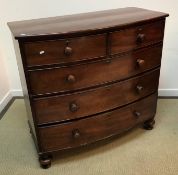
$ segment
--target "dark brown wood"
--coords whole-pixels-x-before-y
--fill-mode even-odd
[[[52,156],[49,154],[40,154],[39,157],[39,161],[42,168],[46,169],[50,167],[51,166],[51,162]]]
[[[71,112],[74,112],[78,110],[79,108],[79,106],[75,103],[77,102],[72,102],[69,104],[69,108]]]
[[[138,44],[143,43],[143,42],[145,39],[145,34],[139,33],[137,36],[136,41]],[[141,28],[141,30],[142,30],[142,29]]]
[[[70,83],[74,83],[76,80],[75,76],[73,75],[68,75],[67,77],[67,81]]]
[[[19,73],[20,73],[20,77],[23,93],[24,100],[26,108],[27,115],[28,119],[28,121],[31,127],[31,131],[33,132],[33,138],[35,143],[37,143],[36,145],[37,151],[40,151],[41,147],[38,134],[37,123],[34,117],[34,112],[32,107],[31,109],[32,104],[32,100],[31,102],[29,94],[30,86],[28,76],[27,74],[26,63],[25,59],[21,59],[21,57],[25,57],[24,56],[22,49],[22,43],[17,41],[13,39],[14,46],[17,60]]]
[[[73,122],[63,125],[64,124],[55,125],[51,127],[45,127],[39,128],[40,132],[40,136],[41,138],[44,151],[58,150],[76,147],[90,143],[102,139],[100,138],[105,138],[122,132],[129,129],[138,124],[146,120],[155,115],[155,110],[157,94],[154,94],[145,99],[128,106],[106,113],[89,118]],[[135,117],[134,112],[136,109],[141,113],[140,117]],[[77,132],[78,137],[74,136],[74,132]]]
[[[73,49],[71,47],[67,46],[66,46],[64,50],[64,54],[67,56],[68,56],[72,55],[73,51]]]
[[[97,113],[105,111],[127,104],[151,94],[156,91],[158,87],[159,73],[159,69],[150,72],[145,74],[141,76],[124,81],[117,83],[104,87],[98,88],[84,92],[77,93],[73,94],[64,95],[45,98],[35,99],[33,104],[38,122],[38,124],[48,123],[52,123],[60,121],[73,119],[91,115]],[[142,90],[138,90],[138,86],[142,87]],[[72,111],[71,107],[71,103],[74,105]]]
[[[30,79],[32,92],[31,93],[35,95],[49,93],[54,92],[58,92],[71,91],[75,90],[89,87],[114,81],[121,80],[156,67],[161,64],[162,45],[157,45],[157,46],[144,49],[129,53],[125,55],[119,57],[113,58],[108,64],[107,60],[103,60],[95,62],[90,62],[90,64],[86,64],[75,66],[64,67],[52,69],[44,69],[34,70],[29,72]],[[139,66],[138,65],[138,59],[144,60],[144,64]],[[72,78],[74,80],[67,80]]]
[[[26,57],[27,65],[30,66],[46,65],[50,64],[65,63],[71,62],[88,59],[92,59],[98,57],[104,57],[106,54],[106,38],[105,34],[99,34],[101,35],[96,35],[80,37],[76,38],[69,38],[65,40],[53,40],[37,42],[29,42],[25,43],[24,48]],[[72,49],[70,54],[66,52],[69,52],[69,45],[71,50]],[[68,51],[65,50],[68,49]]]
[[[124,52],[147,45],[149,44],[158,42],[163,40],[164,32],[164,26],[165,22],[166,21],[162,20],[161,21],[149,24],[146,24],[142,26],[139,26],[127,29],[128,30],[122,30],[117,32],[113,32],[111,35],[112,40],[111,47],[111,54],[115,54]]]
[[[136,60],[137,62],[139,67],[140,67],[144,66],[145,62],[146,61],[142,59],[138,59]]]
[[[145,122],[144,121],[143,128],[147,130],[152,130],[154,126],[155,122],[155,119],[153,118],[151,119],[150,119]]]
[[[22,21],[12,22],[8,23],[8,24],[12,31],[16,39],[19,39],[35,37],[40,37],[52,35],[56,37],[60,34],[73,33],[85,31],[90,32],[94,30],[100,30],[109,28],[114,27],[119,27],[119,28],[133,24],[137,24],[144,21],[149,22],[149,21],[167,17],[169,14],[144,9],[132,7],[117,9],[88,13],[56,17],[37,19]]]
[[[48,168],[51,164],[52,155],[57,151],[77,147],[110,137],[123,132],[141,123],[145,129],[152,129],[154,124],[154,117],[156,112],[157,96],[160,68],[161,63],[165,18],[169,14],[137,8],[124,8],[91,13],[48,18],[8,23],[13,35],[19,42],[15,41],[16,51],[22,84],[29,121],[30,130],[33,138],[36,144],[40,163],[42,168]]]

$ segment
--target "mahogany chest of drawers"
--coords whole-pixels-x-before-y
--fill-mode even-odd
[[[165,23],[165,19],[169,14],[137,8],[125,8],[91,13],[82,14],[14,22],[8,23],[13,35],[16,51],[20,74],[29,121],[30,129],[38,150],[40,163],[43,168],[49,167],[51,163],[51,157],[55,152],[77,147],[101,140],[123,132],[139,124],[143,125],[144,129],[152,129],[153,127],[157,101],[157,95],[161,61]]]

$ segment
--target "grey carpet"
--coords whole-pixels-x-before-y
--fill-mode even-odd
[[[38,175],[36,174],[45,175],[49,174],[52,175],[178,175],[178,100],[174,99],[169,100],[167,99],[161,99],[158,103],[158,108],[157,112],[155,129],[151,131],[146,131],[140,128],[137,128],[119,137],[103,143],[97,143],[85,148],[56,155],[52,163],[52,167],[46,170],[41,169],[39,165],[36,150],[28,128],[25,108],[23,100],[16,100],[0,121],[0,175]]]

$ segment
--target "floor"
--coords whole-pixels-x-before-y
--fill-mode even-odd
[[[174,99],[160,99],[158,102],[158,108],[156,118],[156,124],[154,130],[150,131],[146,131],[140,128],[136,128],[130,132],[106,142],[94,144],[88,147],[65,153],[55,156],[52,163],[52,167],[46,170],[40,168],[38,161],[37,155],[33,141],[29,133],[24,103],[23,99],[17,99],[11,106],[4,116],[0,121],[0,175],[38,175],[36,174],[45,175],[49,174],[52,175],[118,175],[178,175],[178,100]]]

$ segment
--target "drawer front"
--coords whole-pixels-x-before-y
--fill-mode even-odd
[[[106,52],[106,38],[105,34],[101,34],[103,35],[88,36],[76,38],[72,38],[64,40],[56,40],[36,42],[30,42],[25,44],[24,47],[26,58],[27,66],[47,65],[51,64],[55,64],[72,62],[87,59],[91,59],[97,57],[105,56]]]
[[[134,126],[139,123],[143,122],[148,119],[152,118],[155,115],[157,99],[157,94],[154,94],[142,100],[132,104],[119,109],[114,110],[110,112],[91,117],[68,123],[64,124],[55,125],[51,127],[39,128],[39,133],[43,151],[61,150],[63,149],[76,147],[100,140],[122,132]]]
[[[41,70],[29,71],[32,93],[33,95],[49,93],[54,92],[58,92],[71,91],[89,87],[101,84],[126,78],[137,74],[153,68],[161,64],[162,45],[156,45],[158,46],[143,49],[125,55],[114,59],[109,63],[106,60],[93,63],[76,66],[59,68]]]
[[[112,109],[129,103],[139,99],[148,95],[156,91],[158,87],[159,73],[159,68],[153,71],[145,74],[141,76],[124,81],[112,84],[107,86],[94,89],[83,92],[72,94],[65,95],[34,99],[33,106],[36,112],[36,118],[39,124],[48,123],[52,123],[58,121],[68,120],[82,117],[91,115]]]
[[[164,29],[165,21],[163,20],[164,21],[159,21],[151,24],[147,24],[142,26],[134,27],[129,29],[123,30],[117,32],[113,32],[111,35],[111,54],[115,54],[119,53],[124,52],[135,49],[142,46],[158,42],[163,40],[164,33]]]

